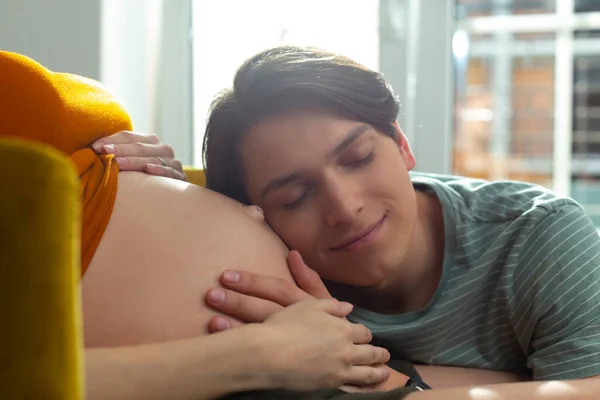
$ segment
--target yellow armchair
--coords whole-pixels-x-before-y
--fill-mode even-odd
[[[79,183],[70,160],[57,150],[34,142],[0,138],[0,238],[0,314],[3,322],[0,331],[0,399],[15,399],[73,400],[84,398],[82,321],[78,285],[80,273],[79,248],[80,224]]]
[[[196,167],[185,166],[183,169],[188,178],[188,181],[199,186],[205,186],[206,182],[204,171],[203,169],[195,168]]]
[[[3,322],[0,331],[0,398],[12,399],[79,400],[84,398],[83,333],[79,289],[80,267],[80,224],[79,181],[71,160],[62,153],[51,147],[35,142],[4,137],[0,139],[0,227],[0,313]],[[205,186],[204,170],[192,167],[184,167],[190,183]]]

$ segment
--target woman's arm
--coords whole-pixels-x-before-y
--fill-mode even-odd
[[[274,314],[263,324],[248,325],[224,333],[184,340],[126,347],[88,349],[86,353],[87,373],[87,398],[92,400],[179,399],[212,399],[234,392],[262,389],[276,389],[309,390],[338,386],[344,383],[373,384],[385,380],[389,374],[385,368],[367,366],[373,364],[382,364],[389,360],[389,352],[367,344],[371,339],[370,332],[363,326],[350,323],[343,319],[352,309],[350,305],[332,300],[307,300]]]
[[[247,327],[242,327],[239,334],[215,335],[177,341],[135,346],[91,349],[86,349],[86,397],[90,400],[113,400],[212,399],[217,398],[231,392],[268,388],[270,377],[265,373],[258,373],[267,365],[260,365],[259,360],[262,337],[250,333]]]

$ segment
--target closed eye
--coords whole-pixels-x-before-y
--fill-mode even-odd
[[[344,163],[344,167],[356,168],[360,168],[367,165],[373,161],[375,157],[375,155],[372,151],[369,155],[362,159],[355,161],[349,162],[345,164]]]
[[[293,210],[297,208],[304,203],[307,199],[312,189],[306,189],[302,194],[302,195],[292,202],[284,204],[283,203],[283,208],[289,210]]]

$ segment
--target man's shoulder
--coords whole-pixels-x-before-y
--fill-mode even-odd
[[[442,202],[447,201],[459,212],[464,220],[477,223],[510,221],[523,217],[530,219],[543,219],[547,215],[566,206],[572,206],[579,207],[578,203],[572,199],[555,193],[549,189],[542,186],[526,182],[510,180],[487,181],[480,179],[457,176],[420,173],[411,173],[411,178],[416,188],[423,187],[431,188],[439,195],[441,191],[444,196],[438,196]]]

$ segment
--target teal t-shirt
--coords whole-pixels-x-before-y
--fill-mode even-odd
[[[403,315],[385,315],[358,308],[352,313],[351,320],[367,325],[380,343],[409,360],[427,364],[471,367],[507,371],[531,375],[535,380],[570,379],[600,375],[600,237],[594,225],[584,211],[574,200],[559,196],[541,187],[525,183],[509,181],[491,182],[467,178],[422,174],[412,174],[415,189],[434,192],[442,203],[445,226],[445,252],[442,278],[433,298],[425,309]]]

